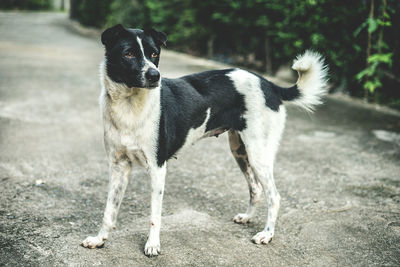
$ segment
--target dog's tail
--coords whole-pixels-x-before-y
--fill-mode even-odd
[[[293,101],[293,104],[297,105],[311,112],[313,111],[315,106],[322,103],[321,98],[326,94],[327,74],[327,67],[324,63],[324,59],[318,52],[307,51],[303,54],[298,56],[294,61],[292,68],[298,72],[299,77],[295,85],[289,88],[284,88],[274,85],[280,94],[283,101]]]

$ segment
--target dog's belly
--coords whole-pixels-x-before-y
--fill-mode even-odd
[[[224,127],[216,129],[206,132],[202,137],[202,138],[211,137],[213,136],[218,137],[219,135],[224,133],[225,132],[229,130],[229,128],[225,128]]]
[[[209,107],[206,112],[206,117],[202,124],[199,127],[190,129],[186,137],[186,139],[182,148],[186,147],[190,144],[192,145],[199,140],[208,137],[214,136],[219,137],[217,136],[221,134],[230,129],[229,128],[223,127],[222,127],[208,131],[206,131],[206,126],[208,121],[210,117],[210,113],[211,109]]]

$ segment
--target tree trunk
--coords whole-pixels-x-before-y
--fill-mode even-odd
[[[266,74],[271,75],[272,73],[272,64],[271,53],[270,44],[270,40],[268,36],[266,36],[265,39],[265,70]]]
[[[213,58],[214,54],[214,46],[215,38],[214,36],[210,36],[210,37],[207,42],[207,56],[209,59]]]
[[[378,53],[380,54],[382,52],[382,48],[383,34],[384,26],[381,26],[380,29],[378,43]],[[385,20],[385,16],[387,3],[387,0],[383,0],[383,4],[382,17],[382,21],[384,24]]]
[[[378,46],[377,51],[378,49],[378,54],[381,54],[382,52],[383,35],[384,27],[386,26],[381,25],[380,28],[378,42]],[[385,20],[386,7],[387,5],[387,0],[383,0],[383,4],[382,13],[381,18],[382,16],[382,21],[384,24]],[[378,94],[375,90],[374,92],[374,102],[377,103],[378,103]]]
[[[70,19],[77,19],[78,17],[78,8],[79,2],[76,0],[70,0],[70,6],[69,15]]]
[[[371,45],[372,33],[368,31],[367,52],[366,50],[366,66],[367,70],[370,66],[370,62],[369,64],[368,60],[371,54]],[[369,15],[369,19],[372,20],[374,17],[374,0],[371,0],[370,11]],[[367,102],[369,94],[368,89],[364,89],[364,98]],[[367,77],[367,80],[369,80],[369,74]]]

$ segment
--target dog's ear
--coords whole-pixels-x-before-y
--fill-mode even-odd
[[[120,24],[118,24],[114,26],[107,29],[102,33],[101,38],[101,42],[104,44],[102,45],[108,46],[112,45],[121,35],[125,30],[125,28]]]
[[[146,30],[145,29],[145,34],[146,34],[152,37],[154,41],[155,41],[157,45],[162,45],[166,46],[167,36],[164,32],[158,31],[154,29],[150,28],[152,29]]]

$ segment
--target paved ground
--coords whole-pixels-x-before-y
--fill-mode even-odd
[[[289,108],[287,127],[275,168],[277,186],[283,198],[274,241],[270,245],[258,246],[251,243],[250,238],[264,226],[266,207],[262,205],[254,222],[246,226],[234,224],[231,218],[238,212],[245,210],[248,197],[247,186],[229,151],[226,136],[204,140],[181,154],[178,160],[172,160],[169,165],[163,214],[162,241],[162,255],[157,258],[146,258],[142,251],[146,240],[149,210],[149,180],[142,170],[135,170],[122,205],[117,228],[103,249],[89,250],[78,245],[89,234],[95,234],[99,227],[106,199],[107,185],[107,163],[101,140],[102,133],[97,100],[99,94],[98,67],[103,51],[99,41],[79,35],[73,29],[64,14],[44,13],[0,13],[0,265],[67,265],[144,266],[148,265],[261,266],[333,266],[400,265],[400,117],[379,112],[359,105],[331,99],[312,116],[296,109]],[[166,76],[176,76],[209,68],[212,64],[173,53],[163,53],[161,69]]]

